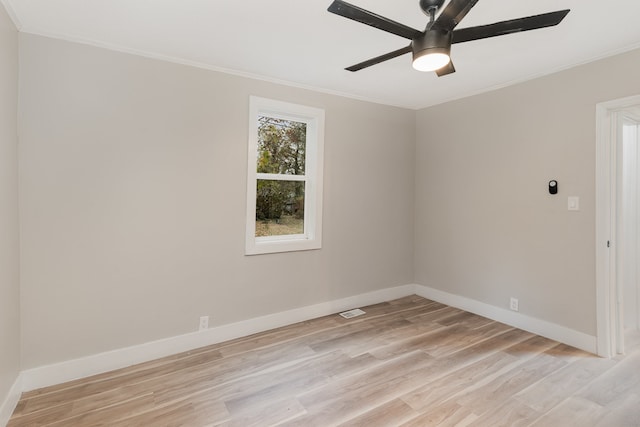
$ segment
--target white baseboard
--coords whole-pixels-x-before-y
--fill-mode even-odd
[[[596,352],[596,338],[592,336],[558,325],[474,300],[420,285],[411,284],[381,290],[259,317],[235,323],[212,328],[202,332],[195,332],[76,359],[23,371],[2,408],[11,407],[10,415],[21,392],[32,390],[102,373],[186,351],[303,321],[355,308],[383,302],[415,294],[448,305],[455,307],[594,353]]]
[[[405,285],[295,309],[208,329],[204,331],[191,333],[97,354],[50,365],[29,369],[22,372],[22,391],[28,391],[106,372],[182,352],[276,328],[311,319],[355,308],[387,301],[415,294],[415,285]]]
[[[0,406],[0,427],[5,427],[7,424],[17,405],[21,395],[22,391],[22,377],[20,374],[16,379],[14,383],[8,393],[6,397]]]
[[[482,302],[421,285],[415,285],[415,293],[419,296],[486,317],[493,320],[548,338],[555,340],[591,353],[597,354],[596,337],[562,326],[499,307],[493,306]]]

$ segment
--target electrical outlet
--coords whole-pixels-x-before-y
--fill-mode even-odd
[[[199,331],[202,331],[208,329],[209,317],[210,316],[202,316],[200,317],[199,326]]]
[[[510,309],[513,311],[519,311],[519,302],[517,298],[511,297],[510,300]]]

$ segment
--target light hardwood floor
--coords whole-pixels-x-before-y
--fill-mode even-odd
[[[115,426],[338,426],[589,426],[624,427],[640,426],[640,336],[630,336],[628,354],[609,361],[545,338],[415,296],[363,308],[368,314],[348,320],[332,315],[92,377],[26,393],[22,397],[8,426]]]

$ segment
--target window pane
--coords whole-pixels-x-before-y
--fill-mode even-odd
[[[256,211],[256,228],[255,237],[304,234],[304,195],[305,183],[298,181],[287,181],[263,180],[257,179]]]
[[[265,173],[295,175],[305,175],[306,136],[307,125],[304,123],[265,116],[258,116],[257,173]]]

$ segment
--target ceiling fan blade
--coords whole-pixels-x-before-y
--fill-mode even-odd
[[[327,10],[330,12],[342,16],[402,37],[411,40],[421,35],[422,32],[389,19],[373,13],[366,10],[350,4],[341,0],[334,0]]]
[[[410,52],[412,51],[411,45],[406,47],[368,60],[351,66],[344,69],[346,70],[354,72],[371,66],[394,58]]]
[[[478,1],[479,0],[451,0],[445,8],[440,14],[434,23],[431,29],[436,29],[452,31],[467,14]]]
[[[441,77],[450,74],[454,73],[456,71],[452,61],[451,60],[448,64],[441,68],[435,71],[438,77]]]
[[[569,12],[571,10],[567,9],[533,16],[505,21],[487,25],[465,28],[454,31],[453,34],[452,43],[459,43],[482,39],[525,31],[554,26],[560,23]]]

